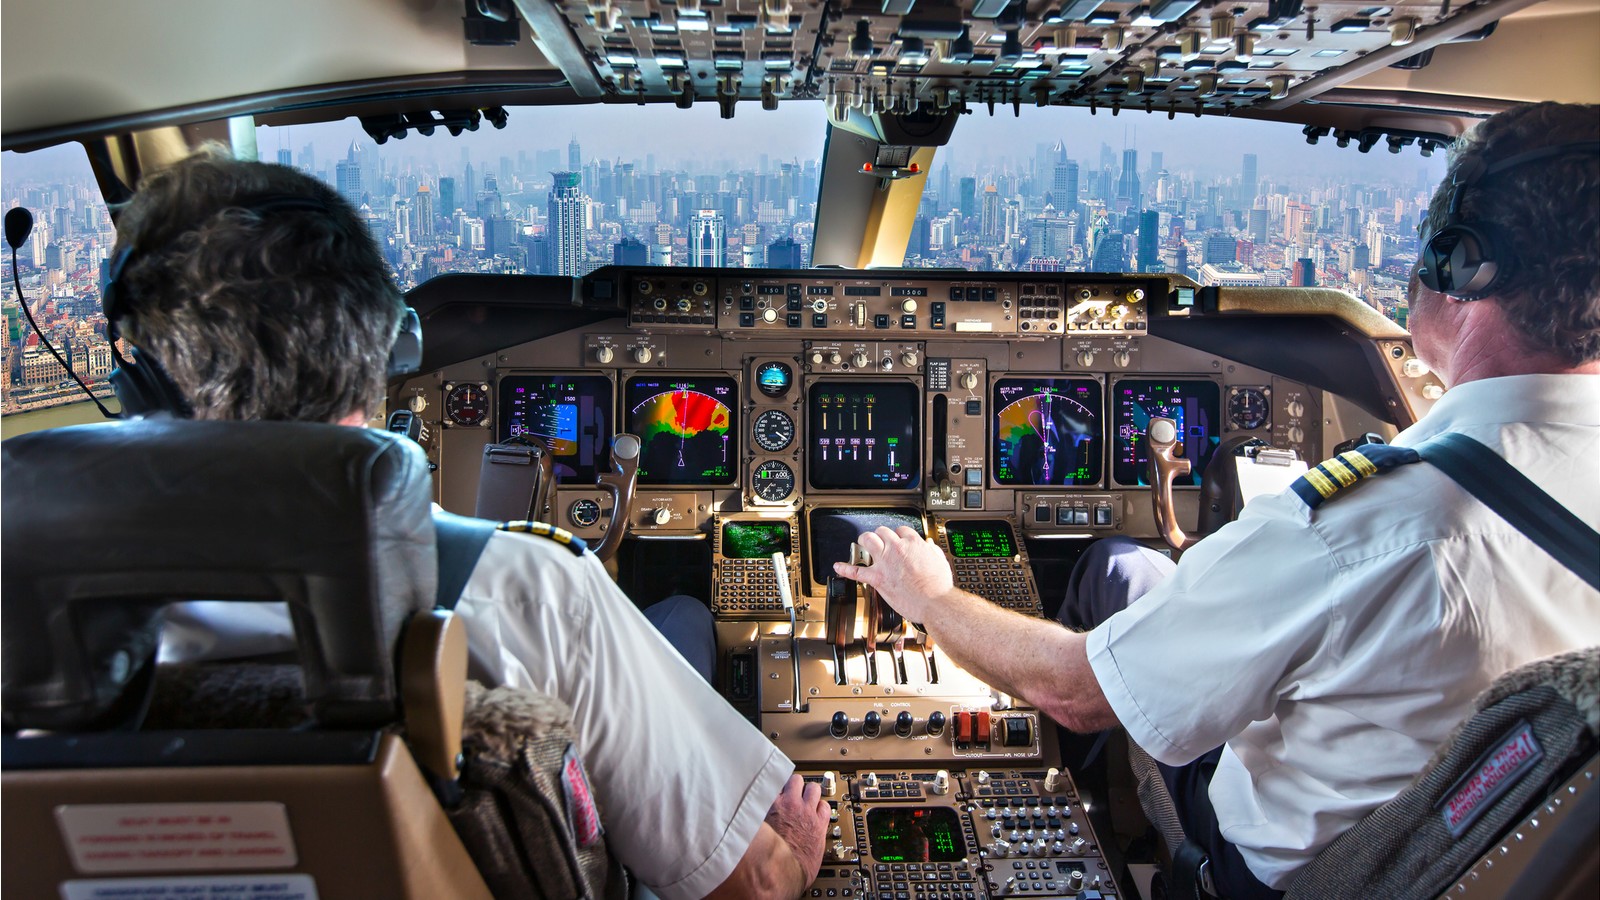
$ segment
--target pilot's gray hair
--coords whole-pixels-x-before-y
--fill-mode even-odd
[[[1572,366],[1600,359],[1600,211],[1600,156],[1576,153],[1517,166],[1477,182],[1463,193],[1461,220],[1487,225],[1505,267],[1493,294],[1530,349],[1548,352]],[[1600,106],[1548,102],[1517,107],[1496,115],[1469,130],[1452,146],[1449,172],[1430,202],[1429,222],[1445,221],[1453,176],[1468,159],[1480,158],[1488,165],[1530,150],[1570,142],[1600,141]]]
[[[404,305],[383,256],[355,209],[326,184],[286,166],[234,160],[221,145],[211,145],[170,167],[148,175],[117,221],[117,248],[133,247],[118,284],[116,327],[135,345],[157,358],[194,408],[196,418],[336,421],[356,412],[371,414],[383,392],[387,356]],[[251,204],[282,197],[311,198],[326,209],[298,207],[252,210]]]

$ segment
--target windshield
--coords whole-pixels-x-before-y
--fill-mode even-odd
[[[1081,109],[1030,109],[1026,119],[980,109],[962,119],[929,171],[904,264],[981,270],[1181,272],[1206,285],[1314,285],[1346,290],[1404,324],[1406,280],[1417,253],[1416,221],[1444,169],[1443,157],[1306,144],[1295,126],[1231,119],[1091,114]],[[822,103],[787,103],[774,112],[752,110],[722,121],[713,105],[552,107],[513,110],[507,128],[375,143],[354,119],[320,125],[256,129],[258,158],[303,168],[337,189],[362,211],[404,290],[450,271],[579,275],[606,264],[800,268],[810,264],[826,119]],[[35,320],[77,373],[102,394],[112,365],[100,308],[100,285],[115,233],[81,148],[72,145],[26,154],[4,153],[0,192],[7,207],[24,205],[35,214],[36,228],[17,256],[17,272]],[[9,257],[0,344],[0,390],[7,415],[82,400],[81,393],[27,325],[11,285]]]

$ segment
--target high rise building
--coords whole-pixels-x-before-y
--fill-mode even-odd
[[[1053,175],[1052,202],[1056,209],[1065,214],[1073,212],[1077,208],[1079,193],[1079,168],[1076,162],[1064,159],[1056,164]]]
[[[791,237],[784,237],[768,245],[766,252],[766,266],[770,268],[797,269],[804,267],[802,245]]]
[[[1128,270],[1124,235],[1120,232],[1108,231],[1099,235],[1096,241],[1089,271],[1102,272],[1123,272]]]
[[[919,215],[914,218],[909,237],[906,252],[906,257],[924,257],[929,255],[930,249],[930,219],[925,215]]]
[[[439,199],[437,211],[442,216],[451,217],[457,208],[456,178],[446,176],[440,178],[438,182],[439,192]]]
[[[433,205],[433,196],[430,188],[426,183],[418,186],[412,201],[414,224],[414,238],[423,239],[431,237],[435,230],[435,211]]]
[[[971,177],[963,177],[959,182],[960,206],[959,204],[960,213],[963,218],[970,218],[976,215],[976,179]]]
[[[567,150],[567,162],[568,170],[574,173],[580,172],[582,168],[582,158],[580,146],[575,134],[569,142]]]
[[[362,174],[359,164],[351,158],[337,162],[336,167],[335,187],[339,194],[353,207],[359,208],[363,201],[363,183]]]
[[[692,223],[691,238],[691,265],[702,267],[723,267],[725,263],[725,220],[722,214],[714,209],[701,209],[696,212]]]
[[[1293,267],[1293,274],[1290,286],[1303,287],[1316,286],[1316,269],[1312,259],[1303,257],[1296,260]]]
[[[487,258],[509,256],[520,230],[519,224],[505,215],[495,214],[484,217],[484,240],[485,244],[483,256]],[[580,237],[581,235],[581,218],[580,220]]]
[[[1269,227],[1270,219],[1269,210],[1263,205],[1256,205],[1249,210],[1249,229],[1253,242],[1259,245],[1266,245],[1269,241]]]
[[[548,210],[548,239],[550,243],[551,275],[578,276],[584,274],[585,251],[584,240],[584,217],[586,200],[579,185],[580,175],[574,171],[552,171],[553,181],[547,204]]]
[[[1241,204],[1248,207],[1253,205],[1258,194],[1258,159],[1256,154],[1243,154],[1241,193]]]
[[[649,265],[649,255],[647,246],[641,241],[632,236],[625,236],[613,247],[613,263],[617,265],[640,266]]]
[[[287,148],[279,148],[276,155],[278,164],[284,166],[288,167],[293,165],[293,158],[292,151]]]
[[[1137,170],[1137,149],[1124,149],[1123,154],[1122,170],[1116,181],[1115,190],[1115,198],[1120,209],[1137,208],[1140,204],[1140,182]]]
[[[983,196],[981,210],[981,221],[980,232],[984,239],[992,242],[998,241],[1001,235],[1002,220],[1000,213],[1000,199],[996,185],[986,185]]]
[[[1160,213],[1155,210],[1146,210],[1141,213],[1138,235],[1138,272],[1156,272],[1163,271],[1159,255],[1159,225]]]
[[[1202,257],[1202,264],[1224,263],[1236,261],[1237,255],[1236,239],[1225,233],[1217,232],[1207,236]]]

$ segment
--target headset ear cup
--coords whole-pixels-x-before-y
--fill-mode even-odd
[[[1419,278],[1429,289],[1464,299],[1475,299],[1486,294],[1496,281],[1499,270],[1493,241],[1485,230],[1465,224],[1454,224],[1441,229],[1429,239],[1423,250]]]
[[[111,374],[109,380],[118,399],[125,417],[134,418],[165,412],[177,418],[192,418],[194,410],[161,366],[153,357],[143,354],[136,348],[130,348],[128,360],[119,359],[119,365]]]

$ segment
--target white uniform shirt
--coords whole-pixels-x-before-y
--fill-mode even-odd
[[[1311,511],[1293,492],[1253,500],[1238,519],[1186,552],[1171,578],[1090,633],[1087,646],[1091,666],[1114,711],[1137,743],[1164,764],[1181,765],[1227,741],[1209,791],[1221,830],[1262,882],[1283,890],[1320,849],[1412,782],[1450,731],[1471,713],[1471,702],[1495,677],[1529,661],[1600,642],[1600,596],[1436,468],[1420,462],[1368,478]],[[1450,389],[1424,418],[1394,441],[1410,447],[1444,431],[1463,433],[1488,445],[1593,528],[1600,523],[1600,376],[1511,376],[1470,382]]]
[[[554,541],[528,535],[495,533],[462,593],[457,610],[467,621],[471,676],[487,683],[535,689],[558,697],[569,705],[613,854],[665,900],[704,896],[725,880],[745,853],[794,765],[705,682],[615,585],[592,553],[579,558]]]
[[[455,607],[467,626],[470,677],[488,684],[535,689],[560,698],[572,709],[575,731],[613,855],[665,900],[705,896],[727,878],[741,859],[793,769],[793,764],[708,685],[613,583],[592,553],[579,558],[554,541],[532,535],[498,532],[490,538]],[[206,602],[178,603],[168,608],[160,656],[164,663],[294,650],[293,630],[283,604]]]

